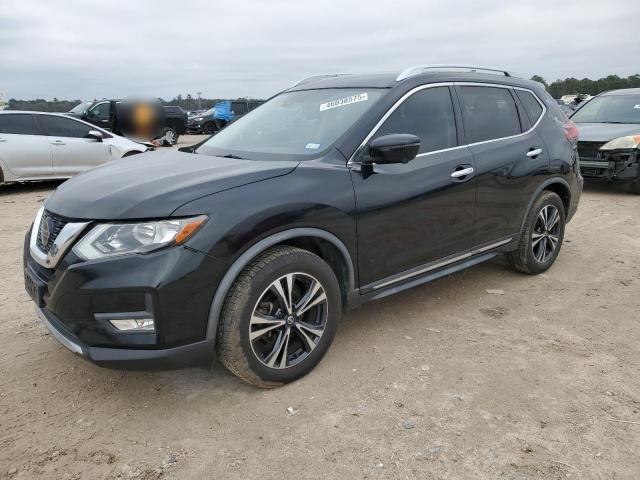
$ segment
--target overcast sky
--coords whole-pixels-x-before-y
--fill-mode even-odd
[[[318,0],[227,0],[219,1],[101,0],[0,0],[0,90],[9,98],[42,98],[87,99],[146,94],[167,98],[201,91],[204,97],[268,97],[300,78],[315,73],[397,71],[412,64],[435,63],[458,63],[501,66],[528,77],[535,73],[551,80],[568,76],[598,78],[612,73],[623,76],[640,72],[640,43],[637,26],[640,15],[640,0],[600,0],[460,1],[404,0],[380,1]]]

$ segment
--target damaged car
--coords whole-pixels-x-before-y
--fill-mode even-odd
[[[571,120],[578,126],[580,133],[578,148],[582,176],[587,177],[603,178],[609,181],[622,181],[629,182],[633,193],[640,194],[640,87],[606,92],[594,97],[584,104],[571,116]]]

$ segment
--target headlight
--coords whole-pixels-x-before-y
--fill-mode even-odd
[[[203,117],[198,117],[194,119],[195,121],[199,122],[203,120]]]
[[[600,146],[600,150],[630,149],[637,148],[640,144],[640,135],[634,135],[630,136],[620,137],[610,141],[601,147]]]
[[[83,237],[73,248],[74,253],[85,260],[89,260],[127,254],[134,253],[146,253],[166,246],[182,244],[196,232],[206,221],[208,217],[204,216],[139,223],[118,223],[98,224]]]

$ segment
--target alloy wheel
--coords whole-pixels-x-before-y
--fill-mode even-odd
[[[165,137],[170,144],[173,145],[176,143],[176,135],[174,131],[170,130],[168,130],[165,135]]]
[[[309,274],[297,272],[282,276],[270,284],[261,295],[253,310],[249,325],[249,339],[253,353],[262,364],[270,368],[283,369],[294,366],[304,361],[317,346],[325,330],[328,316],[328,303],[325,289],[318,280]]]
[[[560,214],[555,205],[546,205],[539,212],[533,228],[531,245],[533,256],[538,262],[543,263],[552,256],[559,244],[560,226]]]

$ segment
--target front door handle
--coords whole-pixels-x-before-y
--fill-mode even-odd
[[[474,173],[474,168],[470,166],[458,169],[451,173],[451,178],[458,179],[469,176],[470,175]]]
[[[56,140],[56,141],[50,143],[53,145],[65,145],[65,143],[60,140]]]
[[[527,157],[531,158],[535,158],[543,152],[542,148],[531,148],[526,154]]]
[[[0,142],[6,142],[6,139],[2,138],[0,138]]]

